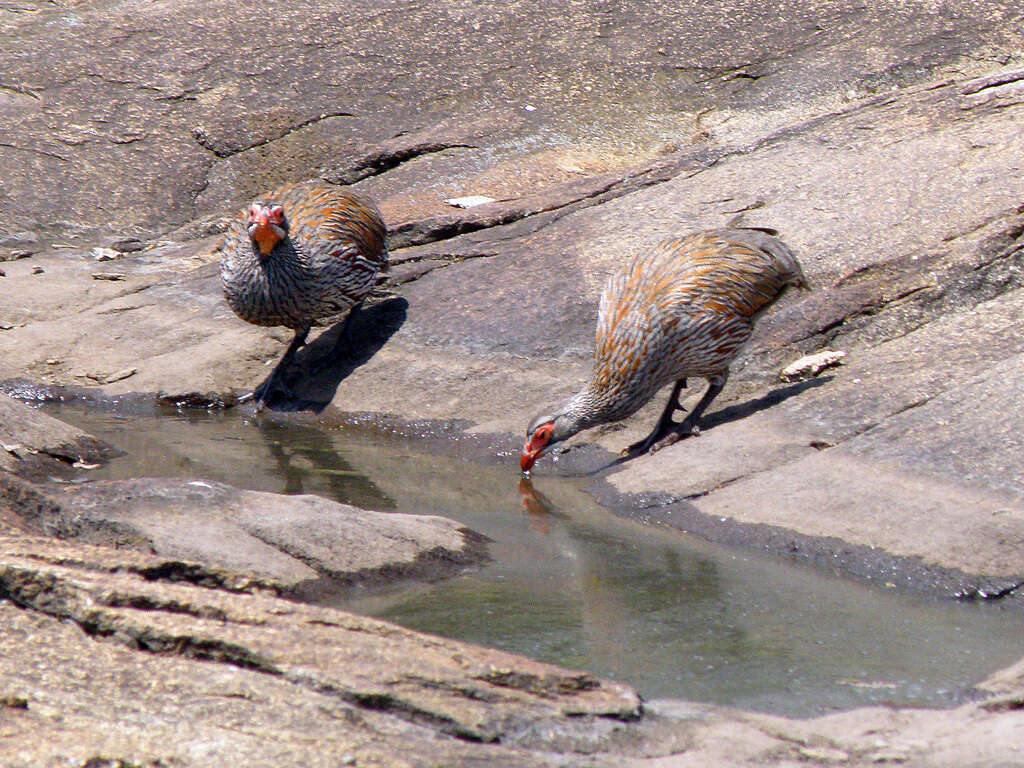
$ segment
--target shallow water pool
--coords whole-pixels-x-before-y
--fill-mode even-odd
[[[324,427],[271,416],[255,419],[236,412],[177,415],[127,414],[50,404],[44,410],[115,445],[127,454],[83,475],[94,480],[163,475],[220,481],[244,488],[285,493],[314,493],[366,508],[448,516],[489,537],[492,563],[443,580],[341,590],[325,599],[337,607],[390,620],[408,627],[507,650],[632,684],[646,698],[676,697],[792,715],[809,715],[870,704],[952,706],[973,696],[971,686],[1024,654],[1022,614],[996,604],[965,603],[903,594],[828,575],[781,558],[725,548],[611,513],[593,501],[572,478],[537,477],[531,487],[521,484],[516,459],[469,461],[425,444],[363,427]]]

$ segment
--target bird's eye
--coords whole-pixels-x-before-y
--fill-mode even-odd
[[[281,223],[284,219],[284,213],[283,206],[279,205],[275,205],[270,208],[269,215],[271,220],[276,223]]]

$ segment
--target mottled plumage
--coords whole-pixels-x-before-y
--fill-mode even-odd
[[[529,429],[521,463],[525,471],[548,446],[587,428],[628,417],[650,400],[667,383],[677,384],[659,423],[647,438],[629,448],[634,453],[674,442],[695,429],[697,420],[725,383],[729,365],[751,334],[755,319],[791,285],[807,285],[799,263],[787,246],[767,231],[752,229],[729,229],[701,233],[665,242],[620,268],[607,282],[599,306],[594,367],[590,384],[555,413],[536,418]],[[682,425],[671,421],[687,376],[708,378],[709,390]]]
[[[226,300],[237,315],[252,324],[289,327],[297,333],[281,362],[255,396],[258,403],[262,403],[314,325],[334,323],[358,307],[373,288],[378,273],[387,270],[386,230],[376,206],[344,189],[311,182],[280,187],[245,209],[224,236],[221,275]]]

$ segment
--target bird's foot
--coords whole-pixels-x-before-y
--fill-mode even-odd
[[[255,413],[260,413],[264,407],[270,390],[265,383],[251,393],[251,398],[255,405]]]
[[[683,437],[699,433],[699,429],[694,426],[690,415],[680,423],[673,421],[669,415],[665,414],[652,432],[643,439],[632,444],[619,453],[624,457],[629,457],[655,451],[672,444]],[[680,411],[686,411],[676,403],[675,410]]]
[[[692,436],[699,436],[700,432],[699,427],[687,420],[679,424],[673,424],[665,430],[658,430],[649,435],[644,439],[629,446],[619,454],[623,457],[628,457],[640,455],[647,453],[653,453],[670,446],[683,439]]]
[[[687,437],[697,437],[700,433],[700,427],[694,426],[685,429],[680,424],[680,428],[675,431],[670,433],[650,446],[650,453],[654,454],[670,445],[674,445],[681,440]]]
[[[650,447],[650,453],[654,453],[662,449],[673,445],[681,440],[691,436],[695,437],[700,435],[700,431],[699,427],[685,421],[674,430]]]
[[[260,413],[271,398],[271,396],[279,397],[289,400],[297,400],[298,397],[292,389],[279,378],[276,382],[269,379],[250,393],[243,395],[239,398],[239,403],[243,403],[252,400],[255,404],[255,412]]]
[[[255,401],[258,410],[260,409],[267,393],[267,382],[264,382],[263,384],[252,391],[239,396],[237,400],[238,404],[244,404],[250,401]]]
[[[654,446],[658,444],[664,434],[664,430],[657,430],[650,434],[645,438],[630,445],[621,451],[620,456],[627,457],[641,455],[651,450]]]

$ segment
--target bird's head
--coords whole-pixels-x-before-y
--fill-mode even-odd
[[[262,257],[268,256],[273,250],[276,245],[286,237],[288,230],[288,223],[285,217],[283,205],[256,201],[252,203],[248,211],[247,228],[248,235],[259,250]]]
[[[529,472],[537,459],[553,445],[566,439],[580,430],[576,421],[563,412],[553,414],[547,413],[540,415],[533,420],[526,434],[526,440],[521,455],[520,465],[523,472]]]

